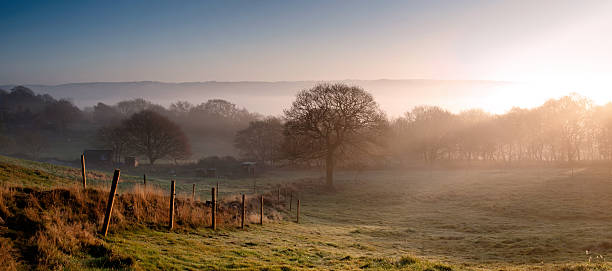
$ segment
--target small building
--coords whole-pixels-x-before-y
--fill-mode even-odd
[[[133,168],[138,167],[138,163],[139,165],[137,158],[134,156],[128,156],[124,158],[126,168],[127,167],[131,167]]]
[[[108,166],[111,167],[113,166],[113,162],[112,159],[113,155],[113,151],[111,150],[85,150],[84,153],[85,158],[87,166],[88,165],[102,167]]]
[[[256,162],[252,162],[249,161],[241,163],[241,165],[247,175],[252,177],[255,176],[255,171],[257,163]]]

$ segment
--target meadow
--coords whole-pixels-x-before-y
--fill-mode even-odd
[[[202,201],[209,200],[211,188],[219,182],[221,199],[229,206],[237,199],[236,194],[246,193],[248,198],[253,198],[253,183],[257,184],[258,193],[274,191],[278,185],[295,190],[291,212],[283,192],[280,197],[284,204],[268,211],[275,213],[263,226],[257,224],[257,203],[250,204],[248,224],[245,230],[238,229],[230,207],[226,224],[216,231],[206,228],[205,214],[195,219],[181,215],[186,224],[171,232],[163,228],[164,216],[140,214],[147,224],[122,213],[132,209],[130,201],[121,202],[119,226],[106,238],[95,236],[89,241],[110,251],[106,256],[76,252],[64,260],[63,268],[77,270],[83,269],[98,270],[111,268],[145,270],[384,270],[390,269],[443,271],[450,270],[608,270],[612,268],[606,259],[612,251],[612,217],[610,213],[612,186],[612,176],[606,166],[585,166],[574,169],[547,166],[543,167],[502,168],[378,170],[356,172],[344,171],[337,174],[335,189],[331,191],[322,186],[321,171],[273,170],[256,179],[204,179],[176,176],[178,195],[182,208],[187,208],[193,183],[198,187],[197,198]],[[0,176],[5,188],[12,185],[23,187],[34,186],[41,190],[68,187],[77,192],[79,170],[58,166],[3,157]],[[167,176],[150,176],[150,181],[159,197],[152,202],[164,214],[165,190],[169,183]],[[120,191],[126,197],[138,189],[141,177],[128,171]],[[108,175],[92,171],[92,185],[104,188],[108,183]],[[295,224],[295,201],[298,197],[301,201],[301,224]],[[2,238],[11,238],[11,231],[2,228]],[[85,230],[95,231],[97,218]],[[101,207],[100,203],[91,203],[88,208]],[[267,195],[274,202],[275,192]]]
[[[337,193],[313,195],[304,201],[304,211],[313,223],[333,225],[346,228],[355,242],[366,244],[387,256],[395,256],[406,253],[425,258],[439,260],[470,268],[507,269],[561,268],[564,264],[595,263],[604,263],[612,250],[612,217],[610,213],[612,185],[612,178],[607,168],[587,167],[574,170],[574,176],[568,168],[497,169],[493,170],[474,169],[436,170],[387,171],[367,172],[355,175],[345,174],[337,187]]]
[[[342,172],[338,174],[335,191],[327,191],[321,185],[320,172],[279,171],[270,173],[258,182],[272,189],[278,184],[297,182],[302,200],[303,225],[297,226],[290,224],[277,228],[283,235],[294,236],[310,228],[316,237],[326,240],[326,249],[334,248],[338,254],[334,258],[353,257],[367,257],[397,259],[409,255],[430,261],[447,263],[457,268],[492,270],[499,269],[533,270],[584,269],[608,269],[606,258],[612,251],[612,216],[609,211],[612,204],[612,177],[608,168],[603,166],[586,166],[574,169],[563,167],[535,167],[488,169],[425,169]],[[221,183],[227,193],[249,193],[252,180],[230,180]],[[212,186],[214,181],[204,182]],[[300,245],[294,241],[287,244]]]

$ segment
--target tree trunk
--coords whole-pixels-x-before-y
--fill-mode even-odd
[[[329,187],[333,187],[333,182],[334,162],[334,155],[333,150],[328,150],[326,158],[326,182]]]

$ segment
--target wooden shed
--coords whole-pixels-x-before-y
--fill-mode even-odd
[[[113,158],[113,151],[111,150],[85,150],[84,153],[87,165],[98,166],[107,166],[112,167],[113,165],[112,156]]]

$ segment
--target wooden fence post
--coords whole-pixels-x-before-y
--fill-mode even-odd
[[[297,214],[296,223],[298,223],[299,225],[300,211],[300,199],[298,199],[297,202]]]
[[[245,203],[245,194],[242,194],[241,211],[241,229],[244,229],[245,225],[246,208]]]
[[[211,211],[211,228],[214,230],[216,230],[216,200],[217,202],[216,195],[216,190],[213,186],[212,190]]]
[[[196,185],[195,182],[192,186],[192,201],[195,202],[195,189]]]
[[[175,182],[173,179],[171,182],[171,186],[170,203],[169,222],[169,229],[172,230],[173,228],[174,221],[175,197]]]
[[[146,174],[143,174],[143,183],[145,187],[147,183]]]
[[[102,232],[104,236],[106,236],[108,232],[114,201],[118,183],[120,175],[120,171],[119,169],[115,169],[108,200],[107,205]]]
[[[290,195],[289,209],[291,212],[292,208],[292,192],[291,190]]]
[[[264,199],[263,195],[261,195],[260,200],[260,225],[263,225],[264,207]]]
[[[87,188],[86,187],[86,173],[85,160],[85,156],[83,153],[81,156],[82,174],[82,181],[83,189]]]
[[[277,188],[277,204],[280,204],[280,183]]]

